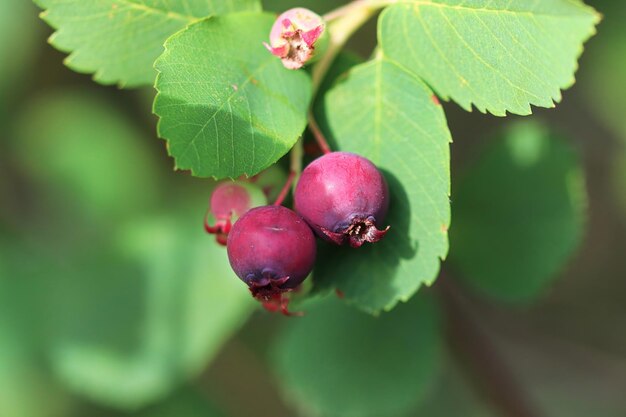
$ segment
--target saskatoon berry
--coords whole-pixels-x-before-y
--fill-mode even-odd
[[[209,209],[205,218],[205,229],[208,233],[216,235],[217,242],[226,246],[227,237],[235,221],[252,207],[267,204],[267,199],[260,188],[258,186],[242,181],[226,181],[217,185],[213,191],[210,198]]]
[[[237,276],[248,285],[253,296],[263,302],[282,301],[282,294],[295,288],[308,276],[314,265],[316,253],[315,237],[308,225],[293,211],[281,206],[264,206],[251,209],[235,223],[228,237],[227,250],[230,263]],[[287,305],[281,305],[285,313]]]
[[[340,245],[348,242],[353,247],[359,247],[365,242],[376,242],[384,236],[389,228],[382,230],[377,229],[376,224],[382,222],[387,212],[389,203],[388,186],[383,176],[374,164],[364,157],[349,152],[331,152],[315,160],[305,168],[300,178],[295,191],[295,209],[321,237]]]

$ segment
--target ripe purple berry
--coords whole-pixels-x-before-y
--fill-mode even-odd
[[[251,209],[235,223],[228,237],[227,250],[230,263],[237,276],[248,285],[253,296],[263,302],[270,303],[278,300],[282,301],[282,293],[295,289],[310,274],[315,261],[316,247],[314,234],[304,220],[293,211],[281,206],[264,206]],[[281,304],[284,313],[287,306]]]
[[[389,228],[382,230],[377,229],[376,224],[382,222],[387,212],[389,203],[388,186],[383,176],[374,164],[364,157],[349,152],[331,152],[315,160],[305,168],[300,178],[295,191],[295,211],[304,218],[320,237],[340,245],[348,242],[353,247],[359,247],[365,242],[376,242],[384,236]]]
[[[219,244],[226,245],[227,237],[231,229],[234,222],[251,208],[257,206],[267,204],[267,199],[259,187],[244,181],[225,181],[216,186],[211,195],[209,206],[205,220],[204,226],[207,233],[216,234],[216,239]]]

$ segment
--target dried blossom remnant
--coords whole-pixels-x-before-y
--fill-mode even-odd
[[[298,69],[313,58],[317,46],[319,46],[319,41],[325,30],[325,25],[321,17],[308,9],[302,8],[294,8],[285,12],[278,17],[272,28],[270,35],[270,44],[264,43],[267,49],[274,55],[281,58],[283,65],[289,69]]]

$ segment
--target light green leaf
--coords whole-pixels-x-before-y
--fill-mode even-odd
[[[143,132],[137,129],[125,115],[99,95],[89,96],[80,92],[68,90],[61,92],[50,92],[31,101],[27,109],[17,120],[16,140],[12,144],[14,157],[26,171],[29,178],[40,192],[40,203],[45,203],[47,210],[41,214],[49,217],[56,207],[61,215],[72,220],[75,225],[78,217],[83,217],[90,221],[90,229],[98,222],[110,223],[131,212],[138,212],[153,206],[162,186],[157,175],[157,166],[148,149],[149,143]]]
[[[152,84],[156,75],[152,65],[163,49],[163,43],[168,37],[196,20],[212,15],[248,10],[253,11],[260,10],[259,0],[184,0],[180,1],[152,0],[35,0],[45,11],[41,14],[44,20],[57,30],[50,38],[50,43],[59,50],[71,53],[64,62],[77,72],[94,74],[94,80],[103,84],[118,84],[123,87],[131,87]]]
[[[31,352],[25,351],[25,347],[19,335],[5,326],[5,323],[0,323],[0,336],[2,340],[0,347],[0,414],[4,417],[55,417],[68,414],[70,406],[67,397],[36,364],[36,358]],[[10,280],[14,277],[6,277]]]
[[[477,0],[470,2],[458,0],[413,0],[394,5],[386,9],[380,17],[379,30],[379,42],[385,56],[417,74],[443,98],[454,100],[466,110],[471,110],[472,103],[481,112],[487,111],[502,117],[508,112],[524,115],[531,114],[530,104],[542,107],[554,107],[554,103],[561,100],[561,90],[570,87],[574,82],[574,74],[583,43],[594,34],[599,15],[578,0],[543,0],[537,1],[517,0],[505,1]]]
[[[154,111],[160,117],[159,134],[168,141],[169,152],[175,159],[177,169],[190,169],[194,175],[202,177],[237,177],[243,175],[253,175],[273,164],[291,148],[305,128],[306,112],[311,96],[310,77],[303,71],[292,71],[285,69],[280,61],[266,50],[262,43],[267,38],[275,17],[269,14],[241,13],[204,20],[189,27],[169,39],[166,44],[166,50],[156,63],[159,74],[156,85],[158,91]]]
[[[305,317],[287,324],[282,334],[278,335],[273,351],[276,368],[286,399],[303,411],[305,415],[332,417],[372,417],[404,415],[422,402],[435,381],[440,369],[441,329],[438,310],[430,297],[421,296],[381,317],[373,317],[348,307],[334,298],[322,300],[304,307]]]
[[[382,241],[358,249],[323,246],[328,252],[321,256],[315,270],[315,282],[318,289],[333,287],[343,291],[346,299],[366,311],[377,312],[383,309],[390,310],[399,300],[407,301],[422,284],[431,284],[437,276],[441,259],[446,256],[448,248],[447,231],[450,220],[449,193],[449,143],[451,139],[442,109],[432,98],[432,93],[418,78],[392,62],[379,59],[353,68],[345,82],[339,84],[326,96],[326,115],[338,149],[356,152],[370,159],[381,168],[390,186],[390,211],[382,226],[391,224],[391,229]]]
[[[38,353],[40,346],[37,336],[38,330],[37,321],[33,318],[41,300],[39,283],[36,279],[37,273],[49,272],[48,265],[42,257],[20,241],[18,237],[0,233],[0,416],[5,417],[54,417],[69,415],[72,403],[69,397],[39,365]]]
[[[197,222],[189,222],[190,216],[182,212],[179,220],[158,218],[134,222],[118,230],[119,248],[113,253],[100,250],[94,261],[84,260],[74,273],[57,278],[51,291],[50,311],[54,312],[46,326],[54,332],[50,337],[50,358],[54,372],[72,390],[103,404],[123,408],[136,408],[163,398],[186,379],[198,374],[226,341],[242,324],[255,305],[246,287],[234,274],[230,268],[224,248],[217,245],[212,237],[206,235]]]
[[[582,170],[579,160],[569,145],[535,124],[520,124],[510,130],[491,146],[459,185],[457,192],[453,193],[454,225],[452,229],[450,262],[458,270],[460,278],[481,292],[503,300],[514,301],[530,301],[544,291],[581,241],[585,222],[587,201]]]

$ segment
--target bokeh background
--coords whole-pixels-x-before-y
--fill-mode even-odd
[[[379,318],[370,318],[332,299],[310,306],[305,319],[288,319],[261,311],[229,269],[223,250],[202,232],[201,221],[213,183],[173,171],[162,140],[156,138],[151,89],[129,91],[100,86],[63,66],[64,55],[46,44],[52,30],[38,18],[38,9],[26,0],[0,1],[0,325],[0,417],[199,416],[226,417],[318,415],[344,417],[408,415],[438,417],[574,417],[583,416],[620,417],[626,416],[626,103],[626,3],[612,0],[587,0],[604,15],[598,34],[586,44],[575,86],[564,93],[563,102],[554,109],[535,109],[534,124],[519,128],[520,117],[501,118],[463,111],[452,103],[444,103],[452,135],[453,188],[465,182],[490,193],[511,220],[526,215],[522,201],[499,186],[498,175],[476,174],[471,167],[489,154],[497,166],[498,138],[516,126],[521,136],[551,131],[569,151],[557,154],[545,169],[579,158],[588,194],[579,235],[550,237],[571,240],[575,254],[549,272],[556,277],[533,299],[509,302],[467,285],[456,269],[444,264],[441,283],[420,292],[415,301]],[[458,203],[453,192],[452,258],[463,264],[463,254],[455,254],[454,227],[472,221],[472,198]],[[348,46],[363,57],[368,57],[376,40],[373,21]],[[423,312],[438,308],[451,310],[440,316],[448,331],[439,335]],[[435,306],[422,299],[437,291],[452,292],[453,307]],[[529,251],[520,250],[518,259],[502,266],[521,279]],[[311,0],[298,2],[322,13],[343,2],[330,0]],[[295,4],[288,0],[267,0],[264,7],[277,12]],[[502,234],[502,247],[515,247],[517,228]],[[533,197],[557,203],[547,188],[540,188]],[[554,246],[548,238],[538,255]],[[421,358],[410,365],[401,359],[413,356]]]

